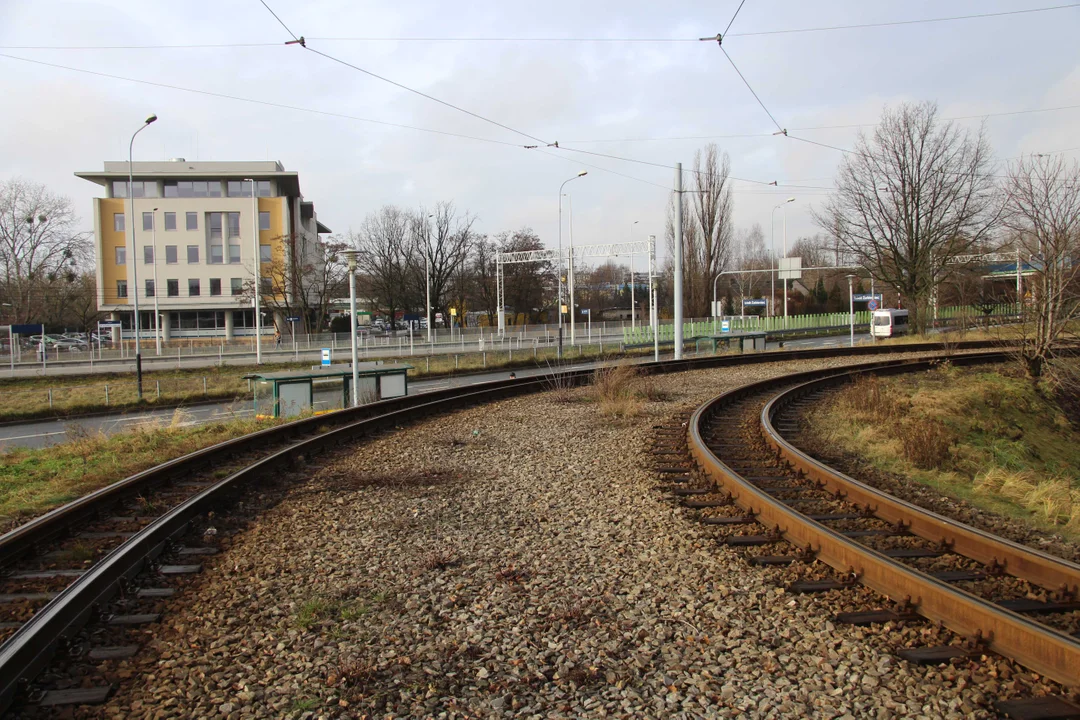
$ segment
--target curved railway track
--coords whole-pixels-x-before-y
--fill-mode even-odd
[[[821,562],[833,569],[831,576],[791,583],[792,592],[822,592],[862,584],[891,599],[893,607],[836,617],[839,621],[863,625],[921,618],[941,623],[969,641],[962,645],[907,649],[900,654],[911,661],[934,663],[994,651],[1070,688],[1080,687],[1080,565],[1019,545],[900,500],[825,465],[798,448],[792,440],[799,430],[804,408],[821,400],[830,390],[866,374],[886,375],[925,371],[941,360],[888,361],[850,368],[802,373],[750,384],[718,396],[695,410],[682,428],[660,429],[656,448],[661,476],[677,481],[669,489],[706,524],[720,526],[726,545],[746,548],[749,561],[762,566]],[[999,709],[1013,717],[1080,717],[1080,708],[1058,697],[999,704]],[[983,353],[950,358],[955,365],[969,365],[1004,361],[1006,353]],[[680,455],[695,464],[699,474],[679,462]],[[1031,714],[1039,708],[1051,714]]]
[[[58,651],[73,662],[131,655],[139,648],[129,645],[88,646],[75,641],[88,621],[97,620],[120,628],[156,620],[156,604],[174,592],[168,578],[199,571],[198,556],[216,552],[212,542],[184,533],[225,507],[261,492],[262,484],[282,477],[322,452],[423,417],[552,387],[550,377],[498,381],[379,402],[315,418],[307,418],[231,440],[156,466],[79,499],[0,536],[0,607],[6,612],[0,631],[0,714],[16,700],[46,704],[78,704],[104,701],[110,690],[109,686],[50,691],[43,697],[30,697],[31,684]],[[805,359],[870,356],[942,350],[936,343],[772,352],[641,364],[647,374]],[[587,383],[594,370],[564,370],[565,383]],[[990,342],[959,343],[957,350],[977,350],[993,346]]]

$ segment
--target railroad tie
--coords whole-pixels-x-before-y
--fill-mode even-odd
[[[1046,696],[1042,697],[995,702],[996,709],[1012,720],[1077,720],[1080,716],[1080,705],[1075,704],[1060,696]]]
[[[45,693],[39,701],[38,705],[45,706],[87,705],[104,703],[112,691],[112,685],[107,685],[88,688],[76,688],[61,690],[52,690]]]

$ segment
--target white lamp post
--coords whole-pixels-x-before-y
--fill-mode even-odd
[[[349,271],[350,313],[350,331],[352,378],[352,407],[359,406],[358,383],[358,359],[356,293],[355,279],[357,264],[357,250],[344,251],[347,258]]]
[[[427,332],[427,341],[429,345],[432,343],[431,288],[430,265],[431,258],[430,231],[430,223],[428,223],[425,252],[426,264],[426,310]],[[428,221],[435,216],[432,214],[428,214]]]
[[[158,283],[157,264],[156,235],[156,213],[159,208],[153,208],[152,225],[152,254],[153,266],[154,298],[155,330],[156,352],[159,357],[162,351],[162,342],[160,328],[159,294],[160,288]]]
[[[636,313],[634,267],[634,254],[631,250],[630,258],[631,299],[632,329],[636,329]],[[631,223],[629,240],[632,244],[633,226],[640,222],[636,220]]]
[[[260,265],[261,261],[259,227],[259,219],[257,207],[256,188],[256,182],[254,178],[247,178],[243,180],[251,183],[251,191],[253,215],[253,238],[254,260],[253,264],[254,284],[254,302],[256,353],[256,365],[261,364],[261,312],[260,297],[261,293],[260,278]]]
[[[770,247],[774,262],[776,261],[775,248],[775,210],[791,202],[794,202],[795,198],[790,198],[772,208],[771,215]],[[769,307],[769,312],[770,316],[774,316],[775,300],[775,286],[776,272],[770,274],[770,287],[771,293]],[[785,256],[786,254],[786,232],[785,234]],[[786,280],[785,282],[785,299],[786,297]]]
[[[144,125],[137,130],[132,136],[129,145],[129,180],[128,187],[131,233],[131,250],[133,278],[134,320],[136,360],[137,388],[137,397],[140,401],[143,395],[142,388],[142,375],[140,333],[140,324],[138,300],[137,250],[135,234],[135,222],[133,176],[133,143],[136,135],[158,119],[155,113],[145,120]]]
[[[848,274],[847,276],[849,287],[849,313],[850,337],[849,346],[854,347],[854,320],[853,297],[853,280],[856,276],[852,274]]]
[[[574,177],[564,181],[560,186],[559,195],[559,213],[558,248],[559,252],[558,273],[558,298],[557,302],[558,306],[558,325],[561,329],[563,325],[563,314],[562,310],[563,298],[563,266],[562,243],[562,221],[561,200],[563,196],[563,189],[568,182],[587,175],[587,171],[582,170]]]
[[[782,204],[783,208],[783,252],[785,259],[787,256],[786,233],[786,204],[796,201],[794,197],[791,197]],[[786,326],[786,319],[788,316],[788,292],[787,281],[785,278],[784,285],[784,306],[785,328]]]

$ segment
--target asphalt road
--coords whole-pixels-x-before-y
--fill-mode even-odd
[[[251,416],[255,410],[247,401],[197,405],[186,407],[178,415],[174,409],[142,410],[68,420],[46,420],[0,426],[0,452],[16,447],[40,448],[63,443],[69,439],[69,433],[102,433],[108,435],[126,431],[141,424],[151,423],[170,424],[175,418],[178,426],[191,426]],[[510,371],[502,370],[486,373],[454,376],[409,382],[409,394],[417,394],[447,388],[470,385],[508,377]],[[848,344],[848,336],[834,336],[785,341],[783,349],[806,349],[818,347],[836,347]],[[530,377],[549,373],[548,368],[514,369],[517,377]],[[597,367],[598,362],[571,365],[571,370]],[[870,342],[870,336],[864,333],[855,336],[856,344]],[[767,349],[779,349],[780,343],[770,342]],[[653,358],[648,355],[633,362],[647,362]]]

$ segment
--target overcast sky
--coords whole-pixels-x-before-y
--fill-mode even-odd
[[[735,182],[736,223],[744,228],[759,222],[769,237],[771,208],[788,196],[788,241],[816,231],[808,212],[828,191],[841,153],[770,134],[776,129],[714,42],[566,42],[450,41],[446,38],[698,38],[722,32],[739,1],[698,2],[453,2],[325,0],[268,1],[284,22],[313,48],[550,143],[668,166],[658,167],[552,149],[525,150],[536,141],[445,107],[295,46],[159,49],[28,49],[16,46],[159,45],[282,43],[289,35],[258,0],[186,0],[182,2],[0,0],[0,53],[128,78],[511,143],[503,145],[157,87],[0,57],[0,178],[22,176],[71,197],[87,229],[98,186],[74,178],[72,172],[101,169],[105,160],[126,160],[127,142],[146,116],[155,111],[160,119],[136,140],[136,160],[278,160],[300,174],[301,191],[335,233],[358,228],[367,214],[388,203],[411,207],[448,199],[477,216],[482,233],[532,227],[550,247],[557,242],[559,184],[584,168],[590,175],[572,183],[575,244],[627,240],[633,220],[635,237],[662,236],[675,161],[688,166],[706,139],[664,139],[709,136],[730,155],[734,177],[808,187],[777,188]],[[723,45],[770,111],[791,134],[850,148],[859,129],[794,130],[875,122],[885,105],[909,100],[937,102],[945,118],[1080,105],[1080,7],[1008,16],[879,28],[739,36],[744,33],[1021,10],[1065,4],[1064,0],[747,0]],[[1069,149],[1065,157],[1077,158],[1079,109],[988,117],[985,125],[998,158]],[[781,214],[776,212],[776,244],[781,245]],[[983,120],[958,121],[974,129]]]

